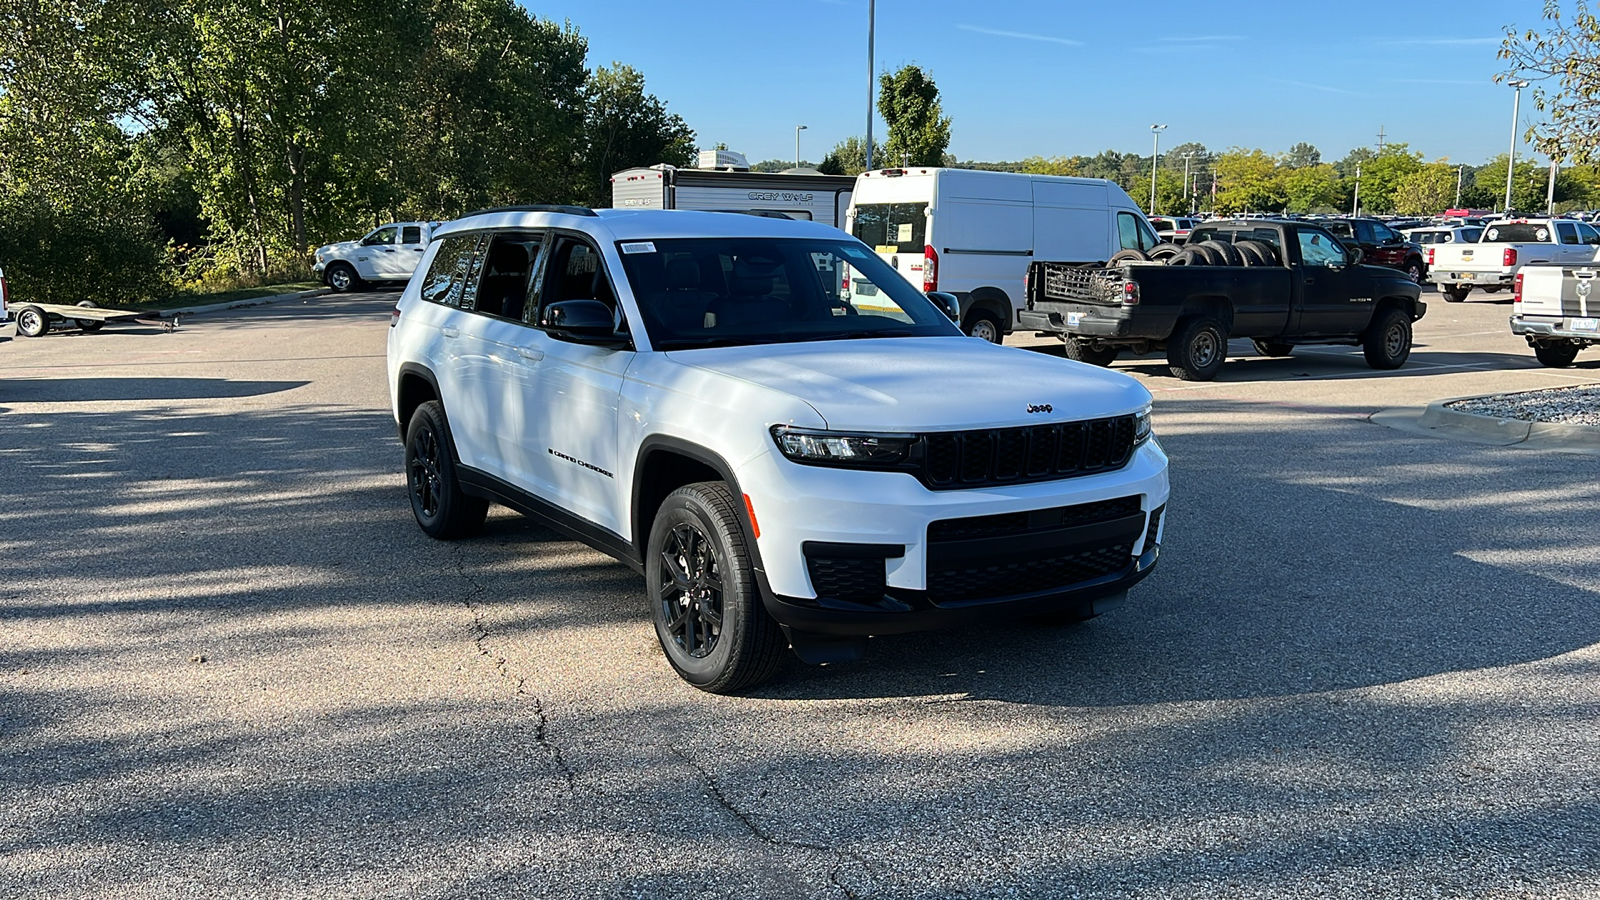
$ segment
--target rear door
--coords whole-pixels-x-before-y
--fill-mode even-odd
[[[393,253],[384,255],[380,262],[386,265],[387,277],[398,279],[409,279],[422,258],[427,246],[425,229],[420,222],[400,225],[398,242]]]

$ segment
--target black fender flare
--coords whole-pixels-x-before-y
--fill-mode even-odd
[[[416,376],[430,385],[434,396],[442,405],[443,399],[437,379],[433,372],[424,365],[414,362],[402,363],[397,373],[396,396],[396,422],[401,440],[404,441],[406,429],[409,422],[409,413],[405,408],[399,385],[407,376]]]
[[[721,455],[700,445],[671,435],[655,434],[643,438],[636,453],[628,514],[633,533],[630,537],[640,559],[644,560],[650,524],[640,520],[643,479],[648,459],[653,452],[666,451],[685,457],[708,467],[716,473],[742,501],[745,496],[731,467]],[[754,525],[750,518],[749,511],[741,501],[736,512],[747,547],[751,555],[752,565],[765,592],[769,594]]]

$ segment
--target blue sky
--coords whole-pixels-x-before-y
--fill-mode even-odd
[[[1356,146],[1376,144],[1378,129],[1427,156],[1474,164],[1508,149],[1513,91],[1490,80],[1502,65],[1495,57],[1504,26],[1536,27],[1541,0],[1342,0],[1328,3],[1202,4],[1020,0],[877,0],[877,64],[879,71],[914,62],[932,73],[953,123],[951,151],[964,160],[1013,160],[1032,155],[1092,154],[1106,148],[1149,154],[1151,123],[1167,123],[1163,148],[1194,139],[1216,151],[1236,145],[1279,153],[1300,140],[1315,144],[1330,162]],[[722,142],[756,160],[794,155],[794,125],[803,124],[801,155],[815,162],[838,140],[864,132],[867,101],[866,0],[702,0],[671,4],[638,0],[560,0],[527,4],[540,17],[571,21],[590,41],[590,65],[620,60],[643,70],[649,88],[695,129],[701,146]],[[1537,114],[1525,90],[1521,110],[1524,128]]]

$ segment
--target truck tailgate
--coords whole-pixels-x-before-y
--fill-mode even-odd
[[[1521,300],[1517,310],[1519,315],[1556,318],[1587,318],[1600,317],[1600,271],[1592,267],[1573,268],[1553,266],[1530,266],[1523,268]]]

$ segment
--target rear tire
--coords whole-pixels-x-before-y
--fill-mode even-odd
[[[40,307],[28,305],[20,308],[17,312],[15,318],[17,335],[25,337],[38,337],[48,333],[50,325],[48,315]]]
[[[83,332],[94,332],[100,330],[105,324],[104,320],[92,319],[78,319],[74,321]],[[84,308],[97,308],[97,306],[92,300],[82,300],[75,305]]]
[[[1264,356],[1277,358],[1290,356],[1293,350],[1293,345],[1285,343],[1259,340],[1252,340],[1257,352]]]
[[[1534,353],[1539,362],[1548,367],[1566,367],[1572,365],[1581,347],[1575,341],[1538,341],[1533,344]]]
[[[992,312],[984,309],[974,309],[968,313],[967,321],[963,329],[967,335],[987,341],[993,344],[1002,344],[1004,337],[1004,333],[998,317]]]
[[[1445,292],[1447,302],[1462,302],[1466,300],[1472,289],[1471,286],[1463,285],[1448,285]]]
[[[1067,358],[1080,362],[1102,367],[1107,367],[1114,361],[1120,351],[1118,347],[1104,347],[1096,348],[1072,336],[1063,336],[1064,352]]]
[[[1481,288],[1485,293],[1497,293],[1501,288],[1497,285],[1492,286],[1485,286]]]
[[[1216,316],[1204,315],[1189,320],[1181,325],[1167,345],[1167,357],[1172,373],[1178,378],[1188,381],[1211,381],[1219,373],[1226,359],[1227,347],[1227,334]]]
[[[665,499],[653,522],[645,556],[648,595],[656,632],[669,663],[686,682],[706,692],[724,694],[751,688],[773,675],[787,646],[782,631],[763,606],[733,493],[721,482],[701,482],[680,487]]]
[[[453,540],[470,536],[480,530],[485,520],[489,503],[484,499],[467,495],[458,481],[455,459],[455,450],[442,404],[429,400],[416,408],[408,425],[405,452],[405,466],[408,490],[414,515],[424,533],[437,540]]]
[[[1381,370],[1399,369],[1409,357],[1413,336],[1411,316],[1398,309],[1389,308],[1380,311],[1375,317],[1363,338],[1363,352],[1370,367]]]

